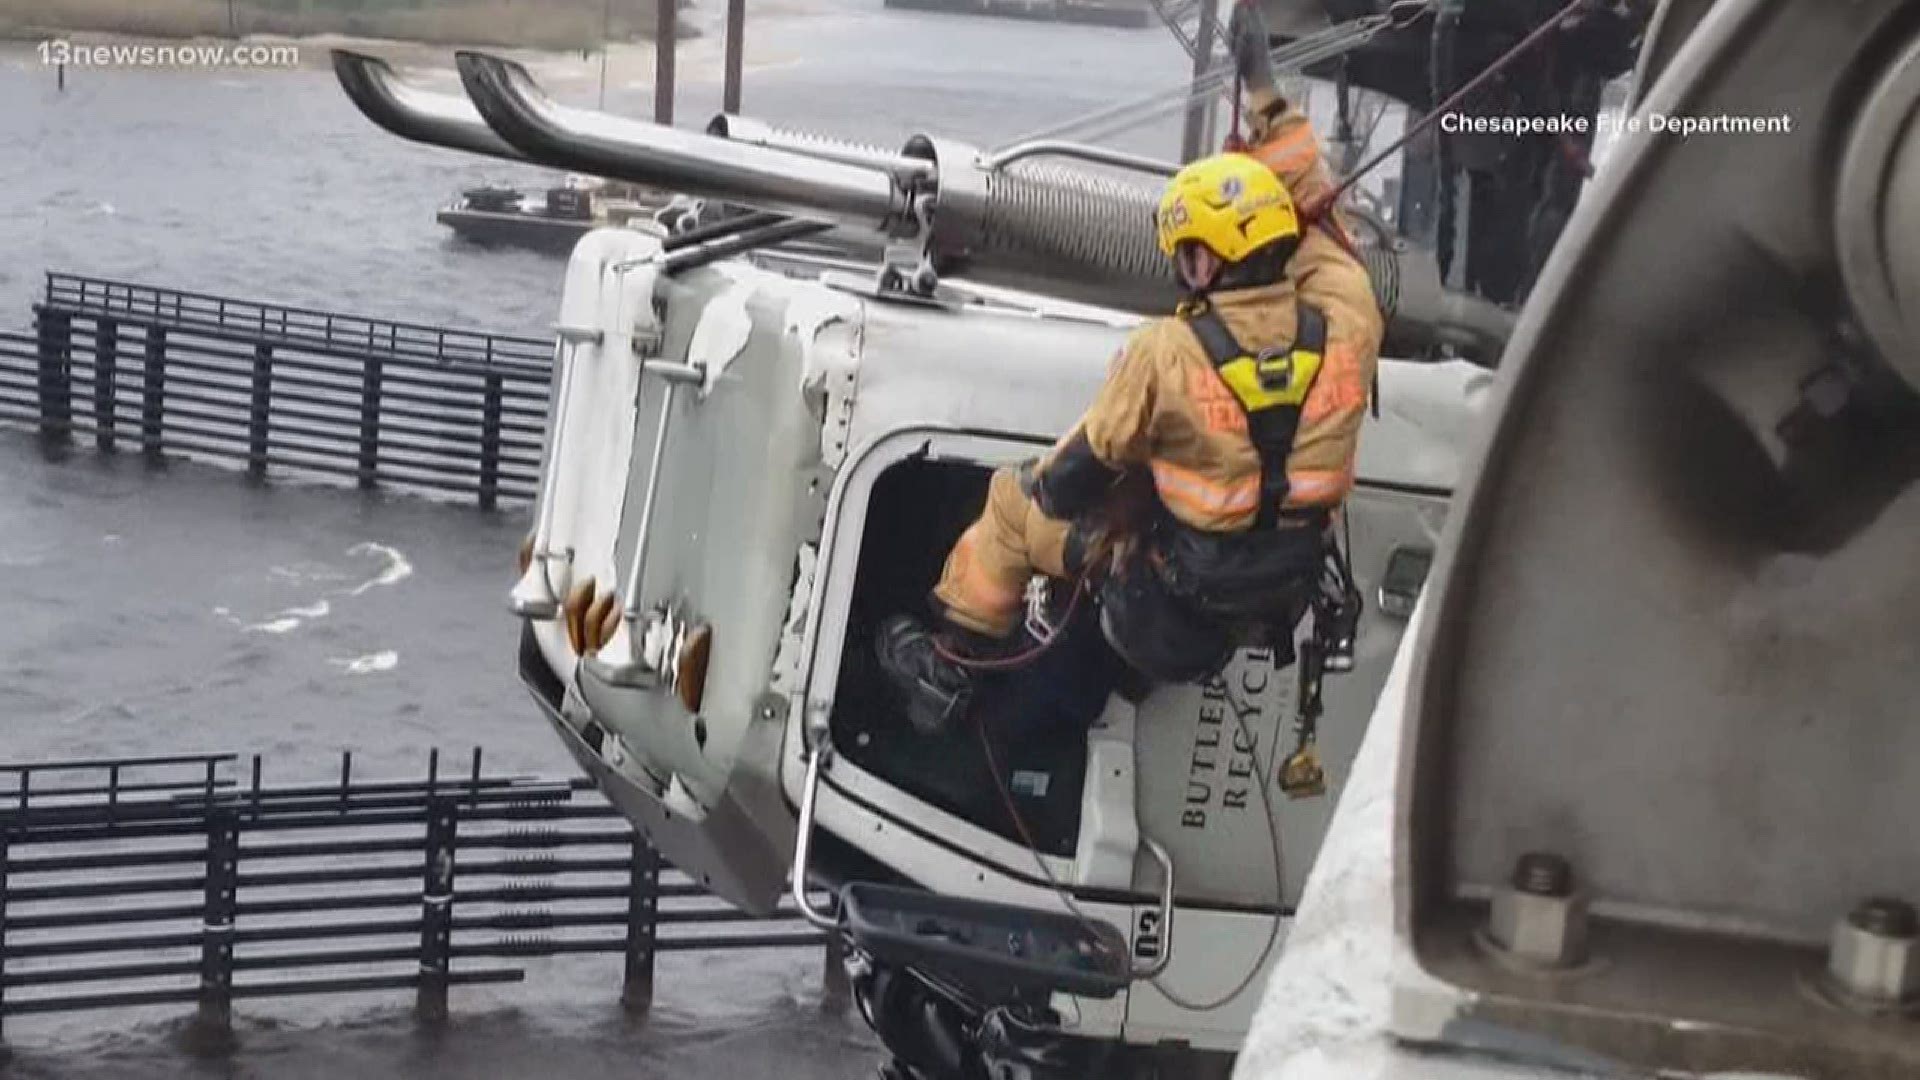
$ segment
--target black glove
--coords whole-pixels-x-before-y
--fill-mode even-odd
[[[1277,84],[1270,54],[1271,38],[1259,0],[1235,0],[1228,30],[1228,40],[1237,75],[1251,89],[1266,89],[1277,93]]]
[[[1070,520],[1094,509],[1102,500],[1121,473],[1108,466],[1094,454],[1085,433],[1081,432],[1055,452],[1045,471],[1037,476],[1030,496],[1044,515],[1055,520]]]

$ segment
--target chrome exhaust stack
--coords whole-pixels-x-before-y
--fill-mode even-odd
[[[714,118],[705,134],[559,105],[517,63],[481,52],[459,52],[457,64],[469,101],[408,86],[382,60],[336,50],[336,75],[363,113],[387,130],[412,140],[638,183],[705,199],[829,224],[851,235],[918,244],[918,252],[896,250],[882,271],[882,286],[930,295],[945,276],[1141,313],[1165,312],[1178,297],[1174,274],[1154,242],[1151,218],[1170,164],[1099,148],[1049,141],[1024,144],[991,157],[966,144],[918,135],[897,154],[866,144],[812,135],[727,113]],[[1476,345],[1491,337],[1482,320],[1470,320]],[[1392,310],[1394,297],[1382,296],[1383,309]],[[1376,290],[1399,291],[1376,279]]]
[[[707,134],[721,139],[879,170],[887,173],[903,185],[936,180],[934,163],[901,154],[891,153],[877,146],[786,129],[756,119],[722,112],[714,116],[705,129]]]
[[[833,223],[896,234],[913,230],[909,196],[888,174],[877,169],[686,132],[667,126],[561,106],[545,94],[520,64],[474,51],[456,54],[461,78],[476,109],[498,136],[530,161]]]
[[[406,140],[525,163],[528,158],[498,136],[466,98],[427,91],[403,81],[388,63],[380,58],[337,48],[331,53],[336,77],[354,105],[373,123]]]

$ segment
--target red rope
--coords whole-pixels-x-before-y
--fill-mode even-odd
[[[1237,58],[1233,56],[1233,43],[1229,40],[1229,57],[1236,65],[1236,73],[1233,92],[1231,96],[1231,123],[1227,134],[1223,142],[1222,152],[1233,153],[1245,152],[1248,148],[1248,141],[1241,135],[1242,119],[1242,96],[1245,88],[1244,79],[1237,69]],[[1246,5],[1251,0],[1237,0],[1238,5]]]
[[[1064,628],[1070,623],[1086,587],[1086,576],[1084,572],[1076,580],[1067,606],[1055,631],[1029,648],[1007,657],[993,658],[965,657],[950,650],[935,637],[933,645],[936,654],[948,662],[966,670],[995,671],[1013,670],[1033,663],[1055,644]]]
[[[1248,149],[1248,141],[1241,135],[1242,115],[1241,97],[1243,85],[1237,77],[1232,98],[1232,108],[1230,126],[1222,146],[1222,152],[1233,153],[1242,153]]]

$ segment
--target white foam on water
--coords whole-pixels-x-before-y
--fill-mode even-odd
[[[271,575],[294,583],[317,582],[334,582],[344,580],[348,577],[344,572],[322,564],[314,563],[300,563],[289,566],[273,566],[267,572]]]
[[[286,608],[265,622],[243,626],[243,631],[279,634],[288,633],[296,629],[306,621],[327,616],[331,610],[330,602],[323,598],[310,605]],[[216,613],[224,613],[224,609],[218,609]]]
[[[352,589],[348,595],[357,596],[373,588],[395,584],[412,575],[413,567],[402,552],[389,546],[371,542],[364,542],[349,548],[349,554],[377,554],[384,558],[387,564],[378,575]]]
[[[391,650],[386,650],[348,660],[330,659],[329,663],[345,668],[346,674],[362,674],[387,671],[391,670],[397,666],[399,659],[398,652]]]

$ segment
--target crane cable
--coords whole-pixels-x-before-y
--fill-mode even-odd
[[[1593,0],[1570,0],[1567,4],[1444,100],[1436,104],[1421,121],[1412,126],[1391,144],[1352,172],[1327,193],[1302,208],[1302,216],[1310,222],[1323,215],[1363,176],[1388,160],[1414,139],[1439,122],[1442,117],[1488,83],[1491,79],[1539,45],[1579,9],[1590,5]]]
[[[1153,117],[1177,110],[1230,89],[1237,74],[1232,67],[1218,67],[1200,77],[1123,102],[1111,104],[1021,136],[1015,143],[1074,134],[1086,142],[1130,128]],[[1290,73],[1341,55],[1366,43],[1382,31],[1409,27],[1430,10],[1436,0],[1396,0],[1385,13],[1362,17],[1296,39],[1269,52],[1275,71]]]

